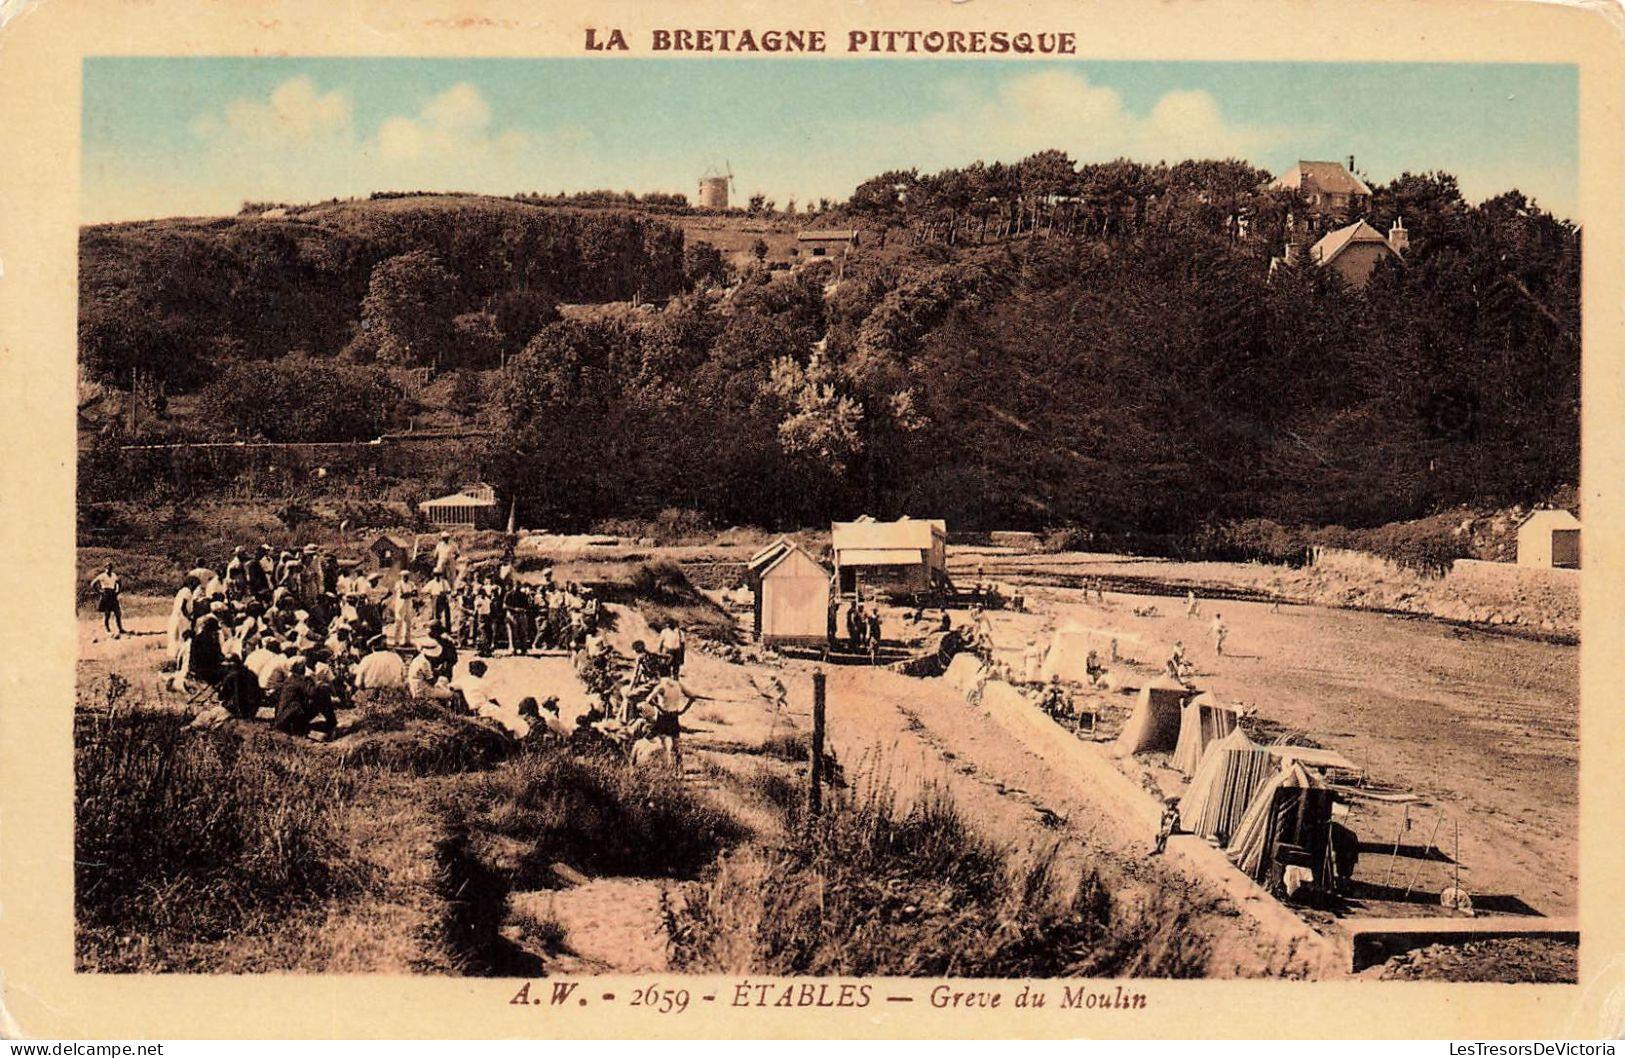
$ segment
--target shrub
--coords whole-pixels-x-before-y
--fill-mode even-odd
[[[413,699],[402,691],[376,692],[359,707],[359,712],[342,744],[346,766],[367,766],[417,776],[439,775],[481,770],[492,766],[516,753],[516,744],[505,733],[467,716],[458,715],[439,703]]]
[[[275,441],[326,441],[369,440],[382,434],[402,402],[401,393],[382,369],[333,361],[290,357],[276,361],[240,363],[228,367],[200,393],[199,409],[204,422],[226,433]]]
[[[350,796],[349,780],[327,762],[264,731],[188,731],[184,715],[117,708],[76,713],[75,899],[78,961],[83,970],[124,971],[207,969],[213,958],[207,946],[244,931],[275,931],[297,917],[300,908],[349,893],[360,882],[343,864],[336,836],[335,815]]]
[[[551,866],[560,861],[588,874],[654,877],[691,877],[721,851],[742,839],[746,832],[727,813],[690,793],[667,770],[632,770],[613,760],[579,759],[560,749],[522,755],[454,792],[444,809],[454,828],[467,832],[474,847],[515,888],[545,888],[557,884]]]
[[[341,522],[348,522],[350,529],[375,528],[388,528],[398,526],[409,520],[409,515],[404,508],[394,505],[373,501],[341,503],[335,508],[334,517]]]
[[[610,580],[596,580],[591,584],[604,601],[635,607],[652,627],[674,618],[686,632],[715,641],[731,643],[737,641],[737,627],[732,617],[694,587],[680,567],[671,561],[640,562],[629,574]]]
[[[1190,973],[1199,969],[1200,953],[1166,932],[1179,926],[1159,908],[1119,909],[1093,871],[1069,887],[1057,879],[1055,848],[1016,858],[973,831],[946,790],[930,787],[908,807],[899,807],[890,788],[870,777],[853,795],[833,795],[828,812],[811,822],[802,818],[799,798],[783,800],[790,840],[782,850],[757,850],[721,860],[702,883],[690,887],[671,922],[674,966],[694,972],[741,972],[792,975],[1048,976],[1126,972]]]

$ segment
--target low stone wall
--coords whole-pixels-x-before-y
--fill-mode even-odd
[[[1449,620],[1524,627],[1563,634],[1579,634],[1579,572],[1473,560],[1457,560],[1443,577],[1428,577],[1375,555],[1329,550],[1306,569],[1273,574],[1270,589],[1292,599],[1348,608],[1388,610],[1428,615]]]

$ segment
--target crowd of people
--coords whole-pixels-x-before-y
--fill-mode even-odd
[[[674,763],[680,763],[677,717],[695,700],[678,683],[687,649],[677,621],[666,621],[656,630],[653,649],[634,641],[630,658],[617,655],[601,632],[601,605],[590,587],[556,581],[549,567],[532,583],[518,578],[511,551],[494,565],[470,566],[449,534],[442,534],[422,579],[406,568],[385,582],[385,572],[364,572],[319,545],[277,550],[267,545],[237,547],[228,562],[216,568],[198,561],[175,593],[167,626],[167,688],[200,705],[199,726],[214,726],[231,718],[253,719],[270,709],[272,728],[290,735],[330,740],[338,730],[338,711],[377,692],[401,692],[489,722],[517,739],[597,737],[633,750],[639,740],[660,746]],[[570,725],[561,720],[557,696],[501,704],[488,689],[486,659],[500,653],[522,657],[534,651],[565,653],[598,703]],[[124,634],[118,573],[109,564],[91,581],[106,630]]]

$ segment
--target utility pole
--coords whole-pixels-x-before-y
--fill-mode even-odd
[[[812,729],[809,766],[808,809],[810,818],[817,818],[822,812],[822,787],[826,705],[826,674],[820,670],[813,673],[813,725]]]

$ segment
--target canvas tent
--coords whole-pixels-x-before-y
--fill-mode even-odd
[[[1291,762],[1258,789],[1232,836],[1227,855],[1237,867],[1260,883],[1268,883],[1284,852],[1301,857],[1319,881],[1325,882],[1332,799],[1332,792],[1325,782],[1298,762]]]
[[[1169,677],[1163,676],[1149,682],[1141,688],[1135,709],[1119,736],[1116,744],[1119,754],[1129,754],[1159,750],[1173,750],[1177,742],[1182,706],[1192,692],[1183,685]]]
[[[827,570],[798,545],[783,538],[754,556],[747,568],[747,578],[754,592],[753,619],[755,633],[765,645],[827,646],[829,639],[830,607],[830,576]]]
[[[1193,774],[1200,763],[1207,748],[1210,744],[1226,736],[1236,728],[1237,718],[1235,711],[1220,704],[1211,693],[1202,693],[1188,700],[1182,708],[1178,739],[1171,762],[1173,767],[1187,775]]]
[[[1088,682],[1086,664],[1089,651],[1096,650],[1098,661],[1103,665],[1111,663],[1111,642],[1117,642],[1120,653],[1126,653],[1141,642],[1139,636],[1108,629],[1092,628],[1070,623],[1055,631],[1045,656],[1041,676],[1046,681],[1053,677],[1082,684]]]
[[[1580,539],[1581,523],[1569,510],[1537,510],[1523,522],[1517,533],[1517,564],[1527,566],[1580,569]]]
[[[1255,743],[1239,727],[1210,745],[1200,761],[1180,802],[1181,824],[1186,831],[1224,845],[1228,842],[1259,788],[1280,770],[1277,758]]]

